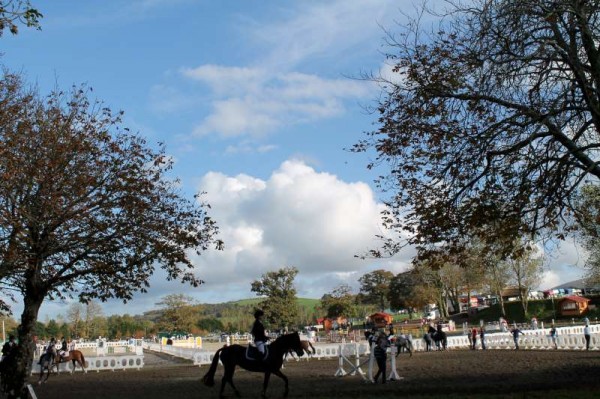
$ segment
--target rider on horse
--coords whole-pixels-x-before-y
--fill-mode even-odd
[[[43,354],[41,356],[38,363],[39,364],[41,365],[44,359],[45,358],[49,360],[50,363],[54,360],[54,356],[56,353],[56,340],[53,336],[45,349]]]
[[[67,343],[66,338],[63,337],[60,350],[58,352],[62,359],[66,358],[69,354],[68,347]]]
[[[260,308],[254,312],[255,321],[252,328],[251,333],[254,339],[254,342],[257,348],[261,355],[261,361],[264,357],[265,353],[265,344],[268,339],[265,333],[265,329],[261,319],[264,315],[264,313]]]

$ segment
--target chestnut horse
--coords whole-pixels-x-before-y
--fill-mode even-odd
[[[66,363],[72,360],[73,369],[72,367],[71,374],[75,371],[77,363],[79,364],[84,372],[87,373],[87,371],[85,368],[85,360],[84,356],[82,352],[78,350],[70,350],[68,356],[64,357],[57,353],[55,356],[55,360],[54,363],[58,369],[60,363]]]
[[[283,379],[285,384],[284,397],[288,396],[288,379],[280,370],[282,366],[284,354],[293,349],[299,357],[304,354],[299,335],[297,332],[280,336],[274,342],[267,346],[267,355],[263,360],[249,359],[247,356],[248,347],[235,344],[234,345],[226,346],[216,351],[209,369],[202,379],[205,385],[213,387],[215,383],[214,378],[219,360],[221,361],[224,367],[224,375],[221,381],[220,397],[223,397],[223,392],[227,381],[233,389],[236,395],[240,395],[232,380],[236,366],[239,366],[251,372],[259,372],[264,373],[263,390],[262,395],[265,396],[271,373]]]

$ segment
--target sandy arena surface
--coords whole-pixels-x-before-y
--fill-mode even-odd
[[[290,379],[290,398],[443,398],[600,398],[600,352],[490,350],[486,351],[455,350],[444,352],[415,353],[412,358],[402,353],[398,358],[398,373],[404,379],[383,385],[366,384],[360,376],[333,377],[338,365],[337,360],[288,361],[283,371]],[[196,367],[185,361],[161,354],[145,353],[145,366],[142,370],[111,371],[52,375],[45,384],[37,385],[37,376],[33,376],[31,380],[38,399],[94,399],[98,398],[141,399],[174,398],[179,399],[217,398],[222,371],[220,366],[216,375],[217,386],[211,388],[204,386],[200,380],[209,366]],[[244,398],[260,397],[263,375],[237,369],[233,380]],[[284,383],[273,375],[266,395],[270,398],[281,398]],[[228,386],[225,391],[226,397],[236,397]]]

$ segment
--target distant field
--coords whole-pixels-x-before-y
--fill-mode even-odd
[[[314,311],[316,306],[320,303],[320,299],[304,298],[297,298],[297,302],[299,306],[311,312]],[[250,298],[246,299],[235,301],[228,302],[231,304],[245,306],[252,305],[256,305],[264,300],[266,298]]]

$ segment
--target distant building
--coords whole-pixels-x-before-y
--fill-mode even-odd
[[[591,300],[580,296],[570,295],[571,296],[566,296],[559,300],[558,305],[559,312],[561,316],[580,316],[584,314],[588,311],[588,305]]]
[[[568,295],[593,295],[600,294],[600,285],[593,283],[586,279],[580,279],[571,281],[552,288],[543,292],[545,296],[555,296],[553,297]]]

